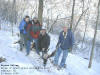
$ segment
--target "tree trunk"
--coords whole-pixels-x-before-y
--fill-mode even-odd
[[[98,11],[97,15],[98,13],[97,18],[95,30],[93,41],[92,48],[91,52],[90,59],[89,63],[88,68],[91,68],[93,58],[94,54],[95,42],[97,33],[97,29],[99,17],[100,16],[99,13],[100,4],[100,0],[99,0],[98,5]]]
[[[42,24],[42,20],[43,10],[43,0],[39,0],[39,4],[38,13],[38,18],[40,22],[40,24]]]
[[[11,21],[13,21],[12,24],[12,37],[14,32],[13,29],[13,25],[15,24],[16,20],[16,13],[15,9],[16,11],[15,5],[16,7],[16,0],[13,0],[12,9],[13,14],[12,17],[13,19],[15,19]],[[13,11],[14,9],[14,13]],[[15,18],[13,18],[13,17],[14,17]]]
[[[82,13],[84,10],[84,0],[81,1],[83,2]]]
[[[88,17],[86,20],[85,29],[85,30],[82,42],[81,48],[83,48],[83,44],[85,39],[86,31],[87,29],[89,16]],[[89,14],[88,13],[88,15],[89,15]]]
[[[83,36],[81,48],[83,48],[83,44],[85,40],[86,33],[88,24],[90,13],[89,9],[88,11],[87,14],[88,12],[87,17],[88,18],[84,21],[86,22],[85,25],[85,29],[84,36]],[[88,4],[87,7],[89,8],[90,6],[90,1],[88,0]],[[84,0],[83,1],[83,5],[82,12],[84,12]]]
[[[75,4],[75,0],[73,0],[73,4],[72,11],[71,21],[70,25],[70,29],[72,29],[73,22],[74,12]]]

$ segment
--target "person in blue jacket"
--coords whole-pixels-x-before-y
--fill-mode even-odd
[[[68,50],[72,48],[74,43],[74,36],[71,30],[72,29],[68,29],[67,26],[63,26],[63,31],[61,31],[59,38],[59,40],[56,46],[57,48],[57,49],[54,59],[53,64],[59,68],[65,68],[66,63],[65,65],[66,62],[66,59],[68,55]],[[58,64],[59,58],[62,52],[63,54],[62,58],[60,64],[59,66]]]
[[[26,39],[27,29],[26,31],[29,20],[29,16],[26,16],[21,22],[19,26],[20,34],[20,51],[22,51],[25,46],[26,49],[26,47],[27,37]]]

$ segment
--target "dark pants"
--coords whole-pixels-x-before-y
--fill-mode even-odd
[[[24,47],[26,50],[27,38],[26,40],[26,35],[22,33],[20,33],[20,50],[22,51]]]
[[[47,59],[44,59],[44,55],[47,54],[47,50],[43,51],[42,50],[42,54],[43,64],[45,67],[47,63]]]

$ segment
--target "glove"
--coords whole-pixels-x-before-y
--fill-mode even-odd
[[[69,48],[68,51],[71,52],[72,52],[72,48]]]
[[[42,48],[42,51],[45,51],[45,48]]]
[[[48,54],[46,54],[48,53],[44,54],[43,58],[46,59],[48,58]]]

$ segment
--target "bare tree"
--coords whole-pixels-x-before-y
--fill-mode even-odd
[[[53,27],[56,22],[57,22],[59,15],[58,15],[56,19],[51,26],[49,31],[47,32],[49,32],[53,31]]]
[[[88,24],[90,13],[90,11],[88,9],[87,14],[87,18],[85,20],[85,29],[83,37],[82,42],[81,48],[83,48],[83,44],[85,40],[86,33]],[[88,7],[89,9],[90,6],[90,1],[88,0],[87,8]],[[83,8],[84,6],[84,0],[83,1]],[[81,10],[84,11],[84,9]]]
[[[43,10],[43,0],[39,0],[39,4],[38,13],[38,18],[40,22],[40,24],[42,24],[42,20]]]
[[[82,9],[82,13],[84,10],[84,0],[82,0],[83,5]]]
[[[75,4],[75,0],[73,0],[73,2],[72,13],[70,25],[70,29],[72,29],[73,22],[74,16],[74,12]]]
[[[74,33],[82,17],[87,11],[89,8],[87,8],[87,9],[83,11],[78,20],[73,30]]]
[[[16,0],[13,0],[12,9],[13,15],[11,16],[12,20],[12,37],[14,32],[13,30],[13,26],[16,22]],[[14,9],[15,12],[13,12]]]
[[[88,16],[86,20],[85,29],[83,37],[82,42],[81,48],[83,48],[83,44],[85,39],[87,27],[88,25],[89,13]]]
[[[92,46],[91,54],[90,55],[90,59],[89,63],[88,68],[91,68],[93,58],[94,54],[94,50],[96,38],[97,32],[98,22],[100,14],[99,11],[100,13],[100,0],[99,0],[98,5],[97,11],[98,10],[96,23],[94,36]]]

